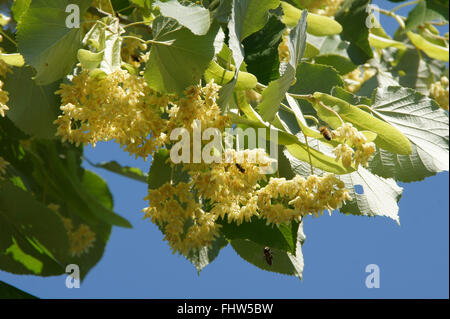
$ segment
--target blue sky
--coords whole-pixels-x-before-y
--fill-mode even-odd
[[[305,265],[303,282],[296,278],[263,271],[241,259],[229,246],[222,250],[218,258],[198,275],[194,267],[182,257],[171,253],[159,230],[147,220],[142,219],[141,209],[147,205],[143,199],[146,194],[146,185],[84,164],[88,168],[101,175],[108,183],[114,196],[116,212],[125,217],[133,224],[133,229],[114,228],[102,259],[89,273],[79,289],[66,289],[64,276],[43,278],[36,276],[19,276],[0,271],[0,279],[41,298],[449,298],[449,173],[442,173],[418,183],[400,184],[405,190],[399,203],[401,227],[391,219],[379,217],[373,218],[348,216],[337,213],[316,218],[305,218],[304,229],[307,237],[303,249]],[[86,147],[86,156],[93,162],[116,160],[125,165],[136,166],[147,172],[151,163],[132,159],[114,143],[103,143],[94,148]],[[368,264],[377,264],[380,268],[380,289],[368,289],[365,285],[366,276],[365,269]],[[396,26],[394,21],[382,16],[381,22],[391,34]],[[394,5],[387,1],[373,1],[381,7],[388,8]],[[406,14],[407,10],[400,10],[400,14]]]

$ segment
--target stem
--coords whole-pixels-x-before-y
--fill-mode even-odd
[[[139,22],[134,22],[124,25],[123,28],[127,28],[133,26],[141,25],[145,25],[149,27],[147,24],[150,22],[147,21],[137,21]]]
[[[17,42],[10,37],[0,28],[0,33],[7,39],[11,42],[17,47]]]
[[[112,15],[114,15],[115,17],[116,14],[112,4],[112,1],[110,0],[108,0],[109,6],[110,4],[110,8]]]
[[[343,120],[338,113],[329,107],[325,105],[322,101],[318,100],[315,101],[320,104],[323,107],[334,114],[341,122],[341,125],[345,123],[344,122]]]
[[[373,111],[369,106],[361,104],[362,105],[357,105],[357,107],[361,109],[365,109],[368,110],[372,115],[373,113]]]
[[[289,107],[282,103],[280,103],[280,106],[282,106],[282,108],[289,112],[290,112],[290,113],[295,115],[294,111]]]
[[[221,0],[214,0],[213,3],[212,1],[208,7],[209,10],[212,10],[212,8],[215,8],[220,1]]]
[[[113,16],[109,13],[98,8],[94,7],[89,7],[88,10],[90,13],[103,18],[104,17],[111,17]],[[127,25],[134,23],[133,21],[127,19],[120,16],[116,17],[119,19],[120,23]],[[137,27],[139,27],[143,28],[150,33],[152,32],[152,28],[150,26],[141,24],[138,24]]]
[[[406,18],[398,15],[390,11],[376,7],[371,7],[375,10],[381,13],[394,18],[399,24],[402,29],[404,30],[405,28],[405,24],[404,20],[406,20]]]
[[[320,123],[319,122],[317,118],[311,115],[303,115],[305,119],[309,119],[314,121],[317,125],[318,127]]]
[[[390,12],[393,13],[398,10],[402,8],[407,6],[416,4],[422,1],[420,0],[414,0],[416,1],[407,2],[399,5],[392,9]]]
[[[116,11],[118,13],[123,12],[121,11],[125,11],[129,9],[135,7],[133,5],[129,5],[129,6]]]
[[[288,93],[289,95],[295,99],[301,99],[306,100],[312,102],[314,99],[313,95],[309,94],[305,95],[297,94]]]
[[[309,146],[308,141],[308,139],[304,132],[303,133],[303,134],[305,138],[305,142],[307,147],[309,159],[310,166],[311,170],[311,174],[314,175],[314,169],[312,163],[311,155]]]

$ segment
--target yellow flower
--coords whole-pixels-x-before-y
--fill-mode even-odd
[[[430,95],[441,107],[442,108],[448,111],[449,109],[449,82],[448,78],[444,76],[438,81],[432,84],[431,83],[430,91]]]
[[[357,168],[360,165],[367,166],[369,160],[375,151],[375,144],[371,142],[367,143],[366,137],[360,132],[350,123],[343,123],[341,127],[332,132],[334,138],[344,144],[340,144],[332,151],[336,156],[336,161],[341,159],[344,166],[350,166],[354,163]],[[355,149],[355,150],[348,145],[345,143],[350,143]]]

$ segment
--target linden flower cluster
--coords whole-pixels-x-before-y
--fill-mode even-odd
[[[430,96],[437,101],[440,106],[444,109],[448,111],[449,109],[449,80],[448,78],[444,76],[438,81],[432,84],[431,83],[430,92]]]
[[[239,225],[245,221],[250,221],[253,216],[266,219],[267,224],[276,224],[289,223],[309,214],[320,215],[325,210],[331,211],[340,207],[347,200],[352,199],[344,188],[344,183],[336,178],[334,174],[327,174],[322,177],[313,175],[305,179],[299,176],[289,181],[283,178],[271,178],[267,185],[261,188],[261,183],[265,181],[264,168],[269,167],[272,161],[262,149],[238,151],[228,149],[224,155],[226,161],[221,163],[205,164],[188,164],[184,167],[189,173],[192,178],[189,183],[180,183],[173,185],[167,183],[157,189],[150,190],[146,199],[150,201],[150,206],[144,209],[145,217],[150,219],[159,226],[164,228],[165,237],[174,252],[178,252],[187,255],[192,251],[209,245],[219,234],[220,226],[216,221],[220,218]]]
[[[185,97],[171,104],[171,106],[168,112],[169,116],[169,120],[167,124],[167,134],[169,137],[172,131],[173,130],[180,127],[187,129],[192,136],[193,130],[200,122],[202,130],[206,130],[208,128],[216,128],[220,131],[222,131],[230,124],[229,117],[221,114],[220,108],[216,103],[219,97],[218,94],[220,87],[213,80],[204,87],[198,86],[191,86],[185,90]]]
[[[367,143],[366,137],[349,123],[343,123],[343,125],[334,131],[332,133],[334,137],[343,143],[339,145],[332,151],[336,156],[336,160],[342,159],[342,163],[346,166],[351,166],[353,162],[357,168],[360,165],[367,166],[368,161],[375,151],[375,144],[371,142]],[[353,148],[346,144],[346,142],[350,142],[352,146],[356,149],[356,152]]]
[[[338,10],[343,0],[299,0],[300,4],[310,12],[326,16],[334,16],[335,14]]]
[[[189,183],[180,182],[176,186],[167,183],[157,189],[149,190],[148,195],[145,199],[150,201],[149,207],[143,209],[145,216],[164,229],[165,237],[174,252],[178,252],[187,255],[192,251],[209,245],[218,236],[220,227],[216,222],[219,217],[223,219],[227,218],[228,222],[235,221],[238,225],[245,221],[249,221],[251,217],[258,214],[256,191],[259,186],[258,182],[266,177],[260,169],[270,166],[271,161],[262,149],[256,150],[245,150],[237,152],[233,150],[226,150],[223,158],[229,162],[206,164],[186,164],[184,168],[193,177]],[[236,161],[242,161],[237,168]],[[213,207],[208,210],[204,207]]]
[[[263,172],[269,168],[273,160],[261,149],[255,149],[251,150],[247,149],[242,151],[226,150],[225,155],[225,162],[211,165],[207,168],[202,165],[197,166],[193,165],[188,166],[188,171],[192,177],[194,188],[197,192],[213,206],[211,213],[224,219],[227,217],[228,222],[235,222],[239,225],[244,221],[250,221],[251,217],[257,214],[257,200],[256,191],[259,187],[259,182],[267,177]]]
[[[344,80],[346,83],[346,90],[353,93],[356,93],[365,82],[373,76],[376,72],[375,70],[371,69],[364,68],[362,72],[360,69],[361,68],[357,68],[351,72],[348,73],[343,76]]]
[[[284,178],[271,178],[268,184],[257,192],[257,204],[260,212],[260,216],[266,219],[268,224],[274,224],[279,225],[283,223],[289,223],[295,220],[300,221],[303,216],[310,215],[320,216],[324,210],[328,210],[330,214],[332,210],[339,209],[346,200],[352,200],[343,182],[336,178],[335,174],[325,174],[323,177],[312,175],[306,179],[298,175],[291,180],[287,180]]]
[[[62,104],[61,108],[63,112],[54,123],[58,126],[57,135],[61,136],[62,140],[77,144],[85,144],[89,143],[95,146],[98,141],[104,141],[115,140],[131,154],[145,158],[164,144],[165,138],[164,129],[167,122],[160,117],[160,109],[166,107],[168,103],[168,97],[159,95],[148,87],[143,77],[132,75],[123,70],[119,70],[101,79],[93,78],[85,71],[78,75],[74,76],[70,85],[62,84],[60,90],[55,93],[62,95]]]
[[[88,252],[93,245],[95,241],[96,237],[95,233],[91,230],[89,226],[84,224],[80,224],[78,228],[75,230],[71,219],[63,217],[59,212],[60,206],[51,202],[48,206],[48,208],[57,213],[57,214],[61,219],[66,230],[68,237],[70,246],[69,251],[72,257],[80,256]]]
[[[190,184],[180,183],[174,186],[167,183],[157,189],[153,190],[149,190],[148,195],[145,199],[150,201],[150,206],[144,209],[145,217],[151,219],[151,221],[164,229],[165,236],[163,240],[167,240],[174,253],[178,251],[183,254],[188,255],[191,251],[205,246],[209,246],[214,239],[219,233],[219,225],[215,223],[217,216],[204,211],[201,205],[191,192],[192,187]]]

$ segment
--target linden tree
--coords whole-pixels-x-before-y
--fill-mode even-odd
[[[390,11],[371,5],[371,0],[196,0],[10,0],[0,2],[0,269],[11,273],[50,276],[63,274],[68,264],[79,264],[82,279],[101,258],[113,227],[131,227],[130,223],[114,211],[113,198],[105,180],[82,166],[84,146],[113,141],[132,156],[150,161],[149,172],[111,162],[90,164],[148,184],[148,192],[142,195],[148,203],[141,213],[148,222],[156,224],[174,253],[183,255],[200,271],[217,257],[221,249],[230,244],[240,257],[264,270],[302,277],[304,262],[302,247],[306,239],[303,221],[331,212],[367,216],[385,216],[399,222],[399,201],[403,190],[396,182],[415,182],[448,169],[449,156],[448,1],[430,0],[403,2]],[[394,35],[390,37],[378,20],[383,14],[399,25]],[[397,10],[412,5],[409,16],[398,15]]]

